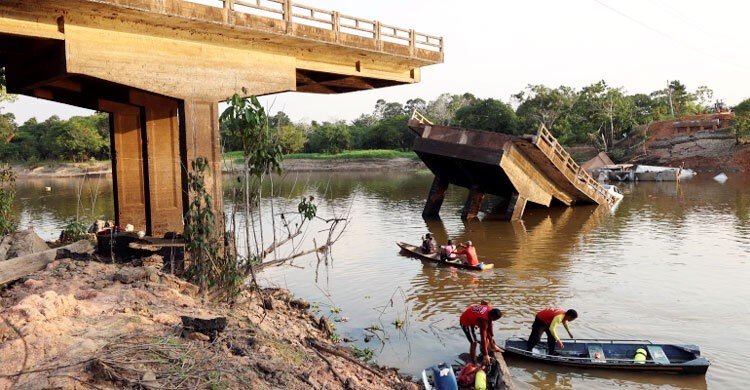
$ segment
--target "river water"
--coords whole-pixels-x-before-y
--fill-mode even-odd
[[[314,303],[313,309],[332,318],[338,335],[355,340],[352,344],[373,350],[377,361],[417,376],[421,369],[440,361],[452,361],[469,347],[458,325],[458,316],[467,305],[487,298],[505,314],[494,326],[497,340],[514,335],[526,337],[536,311],[549,306],[577,309],[580,318],[570,325],[574,335],[580,338],[649,339],[653,341],[697,344],[712,364],[706,376],[686,377],[598,371],[585,372],[511,360],[511,372],[520,388],[665,388],[669,389],[744,388],[749,382],[745,373],[750,357],[750,326],[750,285],[746,282],[750,276],[750,177],[732,176],[724,185],[702,176],[681,183],[644,183],[620,185],[626,197],[614,212],[591,206],[527,210],[523,222],[486,221],[463,224],[459,214],[466,192],[451,186],[442,210],[442,221],[425,222],[420,214],[433,177],[428,172],[293,174],[276,183],[276,212],[294,210],[301,194],[318,197],[320,217],[346,216],[350,222],[327,265],[311,255],[297,259],[293,265],[267,269],[259,275],[263,285],[284,287]],[[88,216],[112,216],[112,194],[109,179],[37,179],[18,182],[21,226],[33,225],[46,238],[51,238],[77,213]],[[474,241],[482,261],[494,264],[495,269],[483,273],[441,268],[399,255],[395,240],[418,243],[422,233],[432,231],[441,243],[448,238]],[[305,245],[314,237],[321,239],[322,221],[309,228]],[[382,330],[366,344],[366,328],[375,325]],[[400,330],[393,323],[403,321]]]

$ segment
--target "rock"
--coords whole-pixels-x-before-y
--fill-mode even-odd
[[[186,337],[187,339],[192,340],[204,341],[208,341],[211,339],[208,335],[198,332],[190,332]]]
[[[331,325],[325,316],[321,316],[319,320],[318,321],[318,329],[320,330],[324,333],[326,337],[330,337],[333,333],[333,329]]]
[[[77,292],[76,291],[75,297],[76,299],[81,300],[85,300],[93,298],[97,296],[98,294],[95,290],[89,289],[87,290],[81,290]]]
[[[291,300],[289,303],[291,307],[297,308],[302,310],[306,310],[310,308],[311,306],[309,302],[302,298],[298,298],[300,299]]]
[[[125,284],[129,284],[146,279],[150,275],[146,269],[138,267],[124,267],[115,273],[112,280],[119,281]]]
[[[156,375],[153,371],[149,370],[144,373],[141,379],[142,382],[155,382],[157,378],[156,379]]]
[[[30,289],[34,290],[44,286],[44,282],[37,280],[33,279],[29,279],[24,282],[24,286]]]
[[[32,228],[26,230],[17,232],[4,237],[0,242],[0,261],[7,260],[17,257],[40,252],[50,249],[46,242],[37,235]]]
[[[140,259],[140,263],[144,266],[158,268],[156,269],[160,269],[163,267],[164,263],[164,259],[162,256],[154,254],[150,256]]]
[[[208,336],[212,342],[215,339],[219,332],[222,332],[227,327],[227,321],[226,317],[204,318],[185,316],[181,316],[183,327],[182,336],[187,337],[192,332],[198,332]]]

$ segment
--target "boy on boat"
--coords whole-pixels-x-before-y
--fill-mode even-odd
[[[437,248],[437,244],[433,237],[431,233],[427,233],[423,238],[421,249],[423,254],[431,254],[436,252]]]
[[[459,244],[462,248],[455,252],[456,255],[466,255],[466,263],[471,266],[475,266],[479,265],[479,262],[475,247],[473,245],[472,241],[468,240],[465,244]]]
[[[440,257],[441,261],[455,260],[456,256],[456,247],[453,243],[451,239],[449,239],[446,245],[442,246],[441,245]]]
[[[470,343],[470,354],[471,362],[476,363],[476,344],[481,342],[484,365],[489,365],[490,362],[489,351],[502,352],[504,351],[495,344],[492,326],[492,322],[501,318],[502,314],[500,310],[492,307],[486,300],[480,304],[470,305],[462,314],[459,321],[462,329],[467,338]],[[480,340],[477,339],[476,330],[479,327],[480,335]]]
[[[556,355],[555,347],[564,348],[564,345],[557,334],[556,327],[561,324],[564,326],[570,338],[574,338],[568,326],[568,322],[575,320],[578,316],[577,312],[573,309],[566,310],[558,308],[549,308],[538,312],[532,325],[532,330],[527,342],[526,350],[531,351],[541,339],[542,332],[547,334],[547,355]]]

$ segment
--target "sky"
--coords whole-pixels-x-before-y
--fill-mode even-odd
[[[691,90],[705,84],[714,90],[714,97],[732,106],[750,96],[745,77],[750,73],[750,25],[746,21],[750,8],[750,2],[725,0],[703,1],[651,0],[542,0],[507,1],[381,0],[375,1],[305,0],[300,3],[397,26],[445,38],[445,63],[422,68],[421,83],[336,95],[322,95],[291,92],[265,97],[261,100],[272,114],[281,109],[295,122],[349,120],[372,111],[378,99],[401,102],[418,96],[429,102],[443,92],[458,93],[470,92],[481,98],[495,98],[509,103],[511,95],[520,91],[528,84],[565,85],[579,88],[603,79],[611,86],[622,87],[629,93],[649,92],[666,87],[669,80],[679,80]],[[43,120],[54,114],[64,118],[76,115],[88,115],[92,111],[21,96],[15,103],[6,104],[4,110],[15,114],[18,124],[32,117]],[[215,0],[193,0],[197,2],[221,3]]]

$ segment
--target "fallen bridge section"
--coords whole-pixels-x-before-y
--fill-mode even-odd
[[[567,206],[583,203],[606,205],[613,205],[616,199],[576,163],[545,127],[541,126],[536,135],[520,137],[497,133],[434,125],[415,115],[409,122],[409,127],[420,136],[415,141],[413,149],[435,176],[423,213],[424,218],[437,217],[449,184],[470,189],[462,214],[462,219],[476,219],[486,193],[496,195],[503,200],[493,211],[508,220],[520,220],[528,202],[549,206],[555,201]]]

